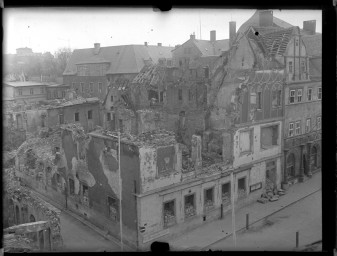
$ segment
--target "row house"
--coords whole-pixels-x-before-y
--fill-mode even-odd
[[[9,82],[5,81],[4,83],[3,81],[4,93],[4,100],[7,101],[13,101],[20,102],[25,104],[27,103],[36,102],[44,100],[46,100],[46,84],[44,83],[29,81],[19,81]]]

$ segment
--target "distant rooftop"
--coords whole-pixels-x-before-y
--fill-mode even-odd
[[[158,147],[165,146],[174,145],[177,143],[175,137],[175,133],[170,131],[160,129],[152,131],[143,133],[139,135],[138,136],[124,133],[121,133],[121,142],[124,143],[134,145],[138,147],[146,146],[153,147]],[[103,137],[116,140],[118,139],[118,134],[117,132],[102,130],[99,131],[97,130],[90,133],[89,134],[93,136],[99,137]]]
[[[4,82],[4,84],[15,87],[37,86],[46,86],[46,83],[37,82],[33,81],[15,81],[13,82]]]

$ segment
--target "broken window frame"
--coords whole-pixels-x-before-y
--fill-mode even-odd
[[[107,200],[108,214],[109,219],[116,222],[119,222],[119,200],[116,198],[111,196],[107,196]]]
[[[226,182],[221,185],[221,195],[222,203],[225,205],[227,205],[231,203],[231,182]],[[224,192],[225,190],[225,186],[228,186],[228,191]]]
[[[306,120],[306,124],[305,131],[306,133],[310,132],[311,128],[311,118],[307,118]]]
[[[298,89],[297,92],[297,102],[302,102],[303,89]]]
[[[297,90],[290,90],[289,93],[289,104],[291,104],[295,103],[295,91]]]
[[[294,122],[290,122],[289,124],[288,137],[293,137],[294,135]]]
[[[307,99],[308,101],[312,101],[312,88],[308,88],[307,93]]]
[[[298,135],[302,134],[301,133],[301,121],[299,120],[300,121],[296,121],[295,124],[295,136]]]
[[[75,112],[74,114],[74,118],[75,122],[79,122],[80,121],[80,117],[79,112]]]
[[[176,214],[175,199],[174,199],[172,200],[171,200],[163,202],[163,224],[164,228],[167,228],[176,224]],[[173,204],[172,209],[173,210],[168,209],[167,211],[165,206],[169,204]]]
[[[214,190],[214,186],[209,188],[204,189],[204,208],[206,212],[214,208],[215,202]]]
[[[238,181],[238,188],[237,192],[238,194],[238,198],[239,200],[245,198],[247,195],[247,191],[246,176],[244,177],[238,178],[237,183]],[[239,182],[243,180],[244,182],[243,181],[244,187],[245,188],[240,188],[240,184],[243,184],[241,183]]]
[[[190,193],[192,194],[185,195],[184,198],[184,214],[185,218],[189,218],[195,216],[196,214],[196,194],[194,193]],[[187,198],[193,197],[193,204],[190,204],[188,201],[187,203]]]

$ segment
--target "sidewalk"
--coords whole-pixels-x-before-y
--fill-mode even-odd
[[[298,183],[292,186],[287,190],[285,195],[281,197],[278,201],[270,202],[263,204],[256,202],[248,206],[242,208],[237,211],[235,217],[236,230],[237,232],[242,229],[245,229],[246,221],[246,214],[249,213],[250,225],[296,202],[320,189],[321,189],[321,172],[318,173],[314,174],[312,178],[307,180],[303,183]],[[205,224],[187,233],[168,241],[173,251],[186,250],[188,249],[198,251],[207,249],[206,247],[232,234],[232,221],[231,214],[229,211],[222,220],[216,220]]]
[[[88,221],[84,218],[73,212],[69,210],[57,203],[53,201],[49,198],[43,195],[36,191],[32,190],[32,193],[34,193],[39,197],[45,201],[49,203],[63,212],[69,215],[79,221],[93,230],[106,239],[114,243],[119,246],[120,246],[120,241],[110,235],[107,235],[106,232],[97,227]],[[124,250],[127,251],[135,251],[135,250],[131,248],[124,243]]]

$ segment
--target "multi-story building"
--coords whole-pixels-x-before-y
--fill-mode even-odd
[[[4,91],[4,100],[7,101],[13,101],[25,103],[42,101],[46,99],[46,84],[44,83],[28,81],[21,81],[9,82],[5,81],[4,83],[3,81]]]
[[[69,85],[63,84],[47,84],[46,88],[47,100],[58,99],[64,99],[66,96],[67,91],[70,87]]]
[[[286,57],[286,78],[284,103],[285,107],[284,120],[284,179],[285,183],[298,180],[302,181],[306,178],[311,176],[313,172],[320,170],[321,164],[321,101],[322,97],[321,74],[321,34],[315,33],[315,21],[304,21],[301,33],[294,37],[292,41]]]

